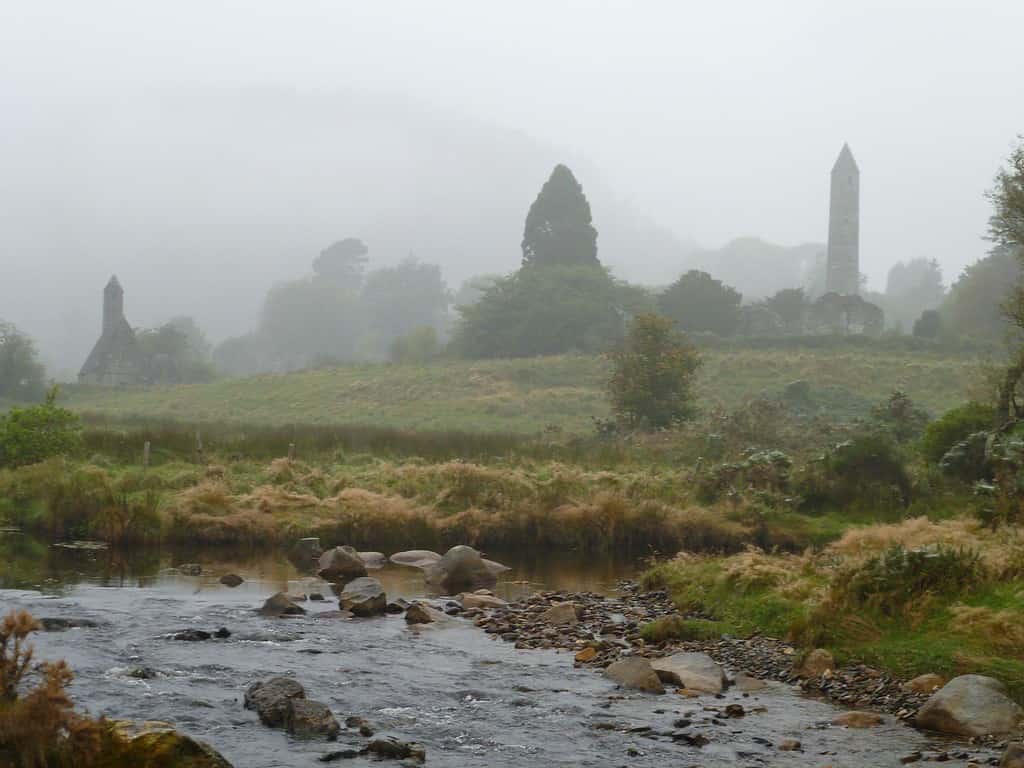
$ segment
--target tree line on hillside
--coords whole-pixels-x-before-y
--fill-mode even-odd
[[[468,358],[509,358],[577,352],[606,353],[624,338],[630,318],[651,314],[666,317],[678,331],[719,336],[796,336],[808,332],[805,321],[823,281],[824,259],[814,266],[804,285],[780,290],[765,299],[745,303],[740,292],[704,271],[690,269],[669,286],[654,288],[632,284],[613,276],[598,258],[598,234],[584,190],[568,167],[558,164],[528,209],[521,243],[522,259],[519,269],[509,275],[482,275],[469,279],[455,292],[446,286],[440,266],[409,257],[397,265],[369,269],[368,246],[353,236],[332,244],[313,259],[309,275],[273,286],[265,297],[255,330],[212,347],[193,318],[178,317],[156,328],[137,331],[146,382],[203,382],[216,374],[245,375],[362,361],[427,362],[443,355]],[[966,339],[1001,343],[1009,330],[1003,307],[1008,291],[1021,275],[1020,246],[1000,239],[988,256],[967,267],[947,292],[938,263],[920,257],[892,266],[884,293],[865,293],[865,299],[884,308],[892,330],[940,342]],[[45,389],[44,373],[31,340],[9,323],[0,323],[0,398],[38,401]]]

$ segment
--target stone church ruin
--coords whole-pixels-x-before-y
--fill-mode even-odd
[[[105,386],[119,386],[142,382],[142,358],[134,332],[124,316],[124,292],[116,276],[112,276],[103,291],[103,310],[102,333],[78,374],[78,383]]]

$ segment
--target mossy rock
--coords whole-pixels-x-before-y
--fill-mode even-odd
[[[111,722],[96,768],[232,768],[231,764],[212,747],[175,730],[169,724],[158,722],[133,723],[126,721]]]

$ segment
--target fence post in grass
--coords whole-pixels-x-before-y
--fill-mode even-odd
[[[288,461],[290,462],[294,461],[295,453],[295,443],[289,443],[288,450]]]
[[[199,464],[203,463],[203,446],[200,431],[197,429],[195,437],[196,442],[195,443],[196,463]]]
[[[150,441],[145,441],[143,451],[143,468],[148,469],[150,465],[150,456],[151,446]]]

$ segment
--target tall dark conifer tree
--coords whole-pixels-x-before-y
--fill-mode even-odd
[[[590,207],[581,186],[567,166],[558,164],[530,208],[526,219],[522,247],[524,267],[541,266],[598,266],[597,249],[597,232],[593,225]]]

